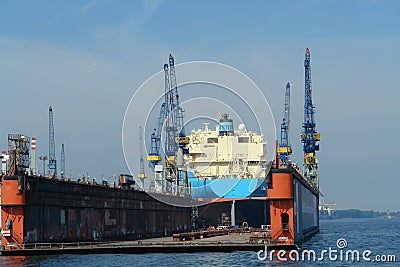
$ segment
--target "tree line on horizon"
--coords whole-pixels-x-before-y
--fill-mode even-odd
[[[372,218],[387,217],[387,212],[379,211],[371,211],[373,210],[368,211],[356,209],[349,209],[347,210],[335,210],[334,215],[334,217],[343,218]],[[396,211],[394,212],[390,212],[390,216],[393,217],[400,217],[400,211]]]

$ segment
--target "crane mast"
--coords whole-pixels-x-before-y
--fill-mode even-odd
[[[143,149],[143,133],[142,126],[139,126],[139,151],[140,155],[139,164],[139,171],[138,178],[140,178],[142,182],[142,190],[144,190],[144,179],[147,177],[145,171],[144,166]]]
[[[316,130],[316,125],[314,119],[315,107],[312,102],[312,94],[311,75],[310,54],[310,50],[307,48],[305,52],[305,59],[304,63],[305,71],[305,94],[304,117],[303,127],[302,131],[301,138],[303,144],[304,160],[304,168],[303,172],[305,177],[311,181],[317,188],[319,184],[318,177],[318,163],[316,153],[319,149],[319,144],[316,143],[320,140],[320,134]]]
[[[57,167],[55,153],[55,147],[54,134],[53,115],[53,111],[51,105],[49,108],[49,166],[48,164],[49,170],[49,177],[51,177],[57,175]]]
[[[289,156],[292,152],[292,148],[291,148],[289,140],[290,118],[290,96],[291,84],[288,82],[286,85],[285,95],[284,112],[283,121],[281,124],[281,131],[280,142],[278,150],[278,152],[280,156],[281,161],[286,165],[289,159]]]
[[[64,143],[62,143],[61,150],[61,169],[60,173],[62,179],[63,178],[65,177],[65,154]]]

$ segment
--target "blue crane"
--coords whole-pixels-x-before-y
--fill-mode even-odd
[[[187,151],[186,146],[189,142],[189,138],[185,135],[184,122],[184,112],[179,103],[179,96],[176,78],[174,59],[171,53],[169,56],[169,66],[170,82],[169,93],[167,97],[167,109],[166,132],[167,138],[165,139],[166,155],[166,179],[175,183],[178,192],[180,187],[187,188],[188,185],[186,171],[184,167],[184,155]]]
[[[316,125],[314,119],[315,107],[312,102],[311,70],[310,59],[310,50],[307,48],[305,52],[305,59],[304,63],[305,71],[305,94],[304,117],[303,128],[301,138],[303,144],[304,160],[304,176],[310,180],[315,186],[318,186],[318,169],[316,153],[319,149],[319,145],[317,143],[320,139],[320,134],[316,130]]]
[[[183,115],[184,111],[179,104],[179,97],[175,71],[175,65],[173,56],[169,53],[169,63],[164,65],[164,76],[165,82],[164,101],[161,106],[157,127],[151,135],[151,150],[147,158],[150,161],[149,164],[155,171],[158,182],[161,178],[160,174],[161,168],[155,169],[156,165],[161,165],[162,159],[164,155],[165,166],[164,173],[164,178],[171,183],[174,182],[176,187],[176,192],[178,192],[182,186],[187,187],[187,178],[184,166],[183,154],[187,152],[186,146],[189,142],[189,138],[185,135]],[[164,151],[161,151],[161,145],[163,145]]]
[[[49,108],[49,177],[57,175],[57,167],[55,153],[55,147],[54,134],[53,115],[53,111],[51,105]]]
[[[171,163],[179,147],[183,147],[188,143],[188,139],[185,135],[183,115],[183,110],[179,104],[179,97],[176,79],[174,59],[170,53],[169,55],[169,64],[164,65],[165,88],[164,97],[164,101],[161,106],[157,127],[151,135],[151,149],[147,158],[150,162],[150,166],[153,167],[162,160],[161,151],[161,140],[164,139],[165,156],[170,159]],[[163,131],[165,135],[163,139]]]
[[[280,156],[281,161],[286,164],[288,162],[289,156],[292,152],[292,148],[291,148],[289,140],[290,118],[290,96],[291,84],[288,82],[286,85],[284,105],[284,114],[283,121],[281,124],[281,131],[280,142],[278,150],[278,152]]]

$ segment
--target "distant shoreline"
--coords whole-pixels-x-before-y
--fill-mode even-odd
[[[330,219],[349,218],[396,218],[400,217],[400,211],[392,212],[371,211],[367,211],[356,209],[349,209],[345,210],[335,210],[332,215],[328,216],[324,215],[321,215],[322,219]]]

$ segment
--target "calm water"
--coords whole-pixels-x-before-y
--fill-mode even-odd
[[[212,253],[178,254],[155,254],[133,255],[120,254],[80,255],[37,256],[25,257],[0,257],[0,265],[5,266],[354,266],[400,266],[400,219],[396,218],[390,219],[380,218],[378,219],[344,219],[320,221],[321,232],[307,242],[302,245],[302,249],[313,250],[316,252],[318,257],[323,249],[338,249],[336,243],[339,238],[346,239],[348,246],[342,250],[357,250],[361,253],[365,250],[369,249],[372,253],[369,257],[374,260],[375,255],[395,255],[397,262],[386,263],[366,262],[361,259],[360,262],[330,261],[327,254],[324,262],[300,261],[296,262],[260,261],[257,257],[257,252]]]

